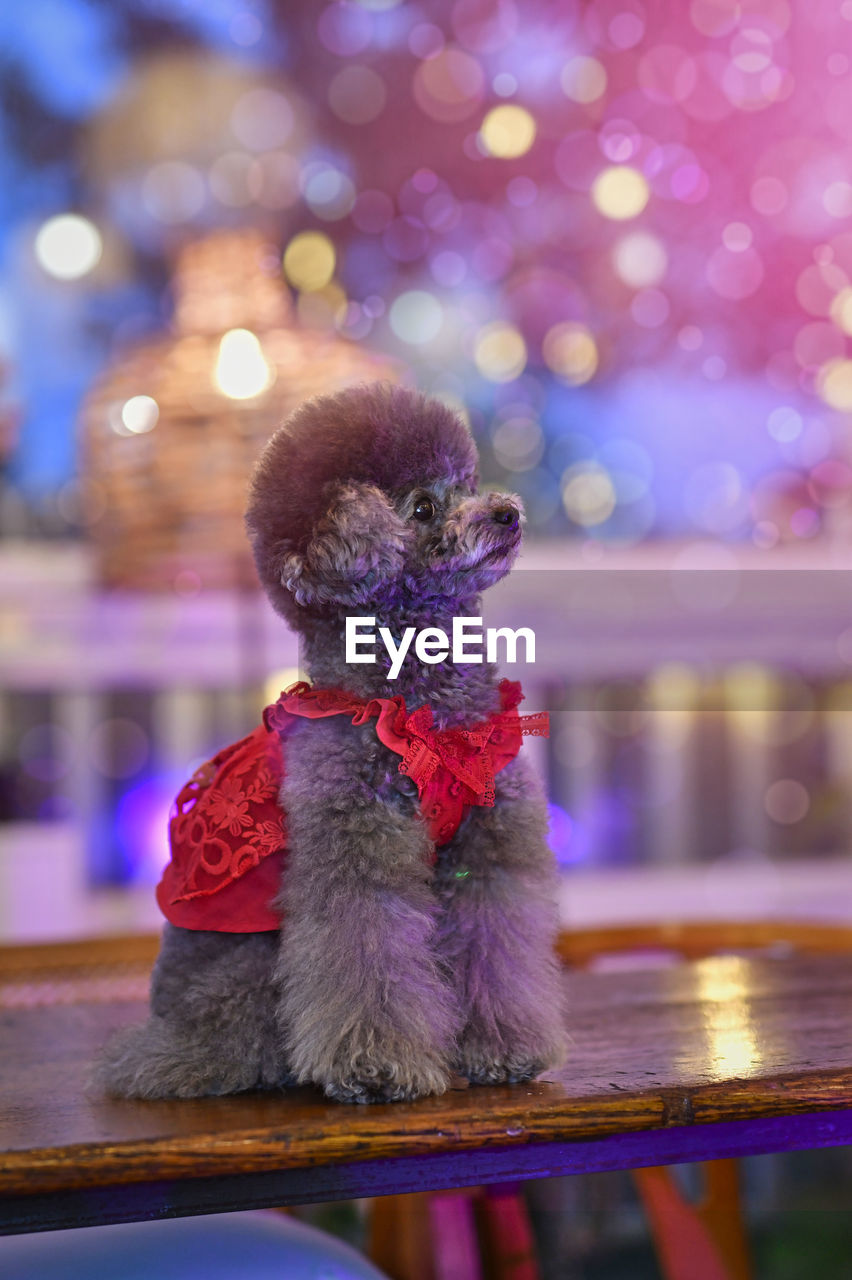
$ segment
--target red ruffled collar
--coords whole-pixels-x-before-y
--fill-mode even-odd
[[[520,717],[516,709],[523,698],[520,683],[503,680],[499,687],[501,708],[485,721],[470,728],[435,729],[432,710],[426,704],[409,714],[403,697],[360,699],[340,689],[314,687],[305,682],[299,682],[281,694],[277,702],[263,711],[266,728],[286,735],[292,727],[291,717],[318,718],[341,714],[349,716],[353,725],[362,725],[375,718],[377,736],[390,749],[403,757],[398,770],[413,779],[421,796],[438,769],[442,768],[471,793],[467,803],[494,805],[494,752],[485,748],[501,746],[508,737],[527,735],[548,736],[548,713]]]

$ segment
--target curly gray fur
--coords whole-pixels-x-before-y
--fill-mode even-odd
[[[432,866],[432,849],[412,782],[398,772],[398,758],[378,740],[373,724],[355,728],[344,716],[300,722],[288,738],[281,802],[287,816],[288,859],[277,904],[283,919],[281,931],[247,935],[188,931],[167,926],[152,982],[152,1013],[147,1025],[127,1031],[109,1046],[98,1077],[112,1094],[143,1097],[192,1096],[311,1082],[339,1100],[364,1102],[409,1099],[445,1090],[454,1070],[474,1083],[524,1080],[562,1061],[565,1048],[561,988],[553,949],[555,865],[547,844],[545,799],[520,757],[498,775],[494,808],[473,807]],[[315,684],[345,688],[360,697],[403,695],[410,709],[427,702],[439,727],[482,721],[499,706],[496,675],[491,665],[421,664],[409,653],[397,680],[389,679],[389,663],[346,665],[343,640],[346,615],[367,612],[398,637],[404,626],[451,626],[452,616],[479,614],[479,592],[508,572],[519,546],[521,505],[513,496],[476,493],[474,444],[458,418],[442,404],[401,388],[361,387],[308,403],[272,439],[255,472],[247,520],[260,576],[276,608],[302,633],[305,664]]]

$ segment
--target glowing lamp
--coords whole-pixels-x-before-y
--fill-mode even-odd
[[[216,385],[226,397],[237,400],[249,399],[259,395],[268,388],[272,380],[271,370],[264,357],[258,338],[251,331],[244,329],[233,329],[222,336],[214,377]]]

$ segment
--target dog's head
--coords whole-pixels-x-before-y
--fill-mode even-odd
[[[476,447],[463,421],[442,402],[398,386],[379,384],[352,388],[307,402],[273,435],[254,471],[246,520],[260,578],[275,608],[297,626],[306,609],[314,615],[440,596],[450,600],[468,599],[507,573],[518,550],[523,512],[519,498],[502,494],[477,494]]]

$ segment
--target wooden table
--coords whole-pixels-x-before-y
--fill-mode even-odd
[[[852,963],[844,956],[779,957],[722,955],[669,967],[625,972],[566,972],[571,1008],[572,1060],[564,1070],[524,1086],[471,1088],[461,1081],[444,1096],[407,1104],[360,1107],[330,1103],[312,1089],[197,1101],[135,1102],[109,1100],[85,1089],[92,1058],[110,1032],[145,1016],[143,999],[122,997],[122,975],[105,984],[50,989],[8,970],[0,1010],[0,1225],[5,1233],[356,1197],[590,1171],[636,1167],[852,1143]],[[145,940],[136,958],[136,978],[123,983],[132,996],[154,945]]]

